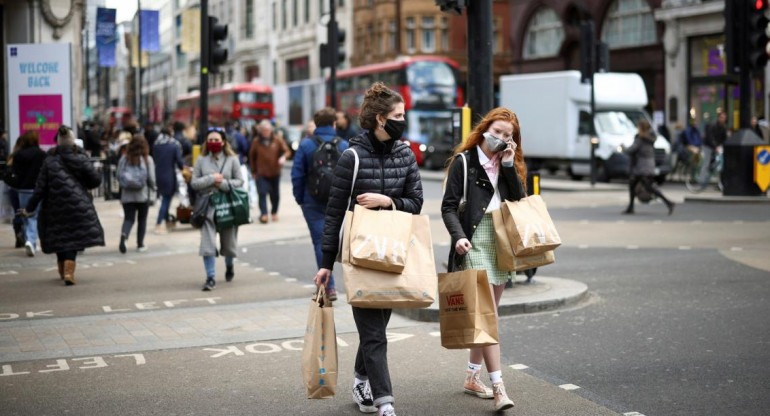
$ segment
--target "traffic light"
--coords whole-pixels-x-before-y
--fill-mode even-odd
[[[440,10],[447,13],[459,15],[462,14],[462,10],[467,6],[467,0],[435,0],[435,4],[440,7]]]
[[[224,44],[224,42],[228,35],[228,26],[218,24],[218,19],[215,17],[209,16],[209,73],[219,73],[219,66],[225,63],[228,58],[228,51]]]
[[[595,62],[596,64],[595,54],[597,51],[594,33],[594,26],[593,21],[582,21],[580,25],[580,57],[581,79],[581,83],[589,83],[595,71]]]
[[[749,2],[751,6],[748,12],[747,45],[746,50],[749,57],[749,64],[752,71],[760,71],[764,69],[768,61],[768,54],[767,50],[768,44],[768,36],[767,32],[769,20],[765,15],[768,5],[768,0],[753,0]]]
[[[346,36],[346,30],[337,28],[337,61],[338,65],[344,63],[346,57],[345,46],[344,44]]]
[[[322,69],[330,66],[329,63],[330,60],[329,55],[328,44],[326,43],[322,43],[324,44],[320,44],[319,54],[320,60],[320,65]]]

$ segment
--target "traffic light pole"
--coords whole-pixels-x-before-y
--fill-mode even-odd
[[[330,18],[327,33],[327,41],[329,57],[330,75],[328,86],[330,99],[330,106],[336,109],[336,70],[338,63],[338,28],[336,18],[336,0],[330,0]]]
[[[477,122],[492,109],[494,96],[493,87],[492,46],[492,0],[475,0],[468,2],[467,13],[468,62],[473,64],[474,69],[472,73],[469,63],[467,75],[468,103],[473,112],[473,122]]]
[[[200,0],[201,14],[201,32],[200,55],[200,99],[199,142],[204,141],[208,128],[208,95],[209,83],[208,73],[210,64],[209,60],[210,56],[209,31],[208,4],[208,0]]]
[[[138,114],[137,113],[138,121],[141,127],[142,121],[142,113],[143,109],[142,96],[142,90],[143,60],[141,38],[141,1],[137,0],[137,15],[138,21],[137,38],[138,48],[137,46],[138,56]]]

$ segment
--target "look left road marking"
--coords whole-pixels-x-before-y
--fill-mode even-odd
[[[146,357],[142,354],[121,354],[107,357],[98,356],[64,359],[56,359],[54,364],[48,364],[43,366],[43,368],[36,371],[32,368],[25,368],[22,372],[19,368],[24,365],[38,365],[37,361],[20,365],[16,363],[17,369],[13,369],[13,365],[7,364],[0,366],[0,377],[28,375],[34,372],[39,373],[48,373],[64,371],[69,371],[74,368],[82,370],[86,370],[109,367],[111,362],[113,358],[133,358],[135,366],[146,365]]]
[[[173,308],[184,303],[206,303],[210,305],[214,305],[217,304],[217,300],[221,300],[221,297],[205,297],[207,298],[184,299],[180,299],[146,302],[136,303],[125,308],[114,308],[110,305],[101,306],[104,313],[123,312],[138,310],[148,310],[169,308]]]
[[[48,311],[32,312],[26,312],[26,318],[45,317],[53,317],[53,310],[46,310]],[[0,321],[7,320],[12,320],[21,318],[22,315],[17,313],[0,313]]]

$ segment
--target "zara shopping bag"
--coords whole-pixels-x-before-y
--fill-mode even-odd
[[[439,274],[439,310],[441,341],[442,346],[448,349],[456,349],[487,346],[499,343],[495,304],[485,270],[468,269],[456,272]]]
[[[412,233],[407,248],[406,264],[402,273],[398,274],[369,269],[351,264],[350,259],[351,252],[350,231],[353,213],[348,211],[343,225],[341,259],[348,303],[353,306],[364,308],[425,308],[433,303],[437,294],[437,286],[435,264],[429,219],[428,215],[412,215]]]
[[[496,249],[497,265],[500,270],[509,271],[522,271],[542,266],[553,263],[555,260],[554,250],[550,250],[542,253],[528,256],[518,256],[514,254],[512,246],[510,242],[503,216],[501,210],[492,211],[495,234],[495,245]]]
[[[371,210],[359,205],[354,206],[350,235],[350,263],[357,266],[394,273],[401,273],[406,265],[407,249],[412,232],[412,214],[394,209],[390,210]]]
[[[541,254],[554,249],[561,245],[561,239],[548,213],[545,203],[539,195],[532,195],[517,201],[502,201],[501,209],[506,228],[514,253],[518,256]]]
[[[303,379],[308,399],[316,399],[333,398],[336,391],[338,373],[337,372],[337,352],[336,335],[333,308],[325,293],[324,286],[320,286],[318,291],[311,301],[308,317],[301,362]]]

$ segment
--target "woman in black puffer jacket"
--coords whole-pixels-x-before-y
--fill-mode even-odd
[[[322,266],[315,277],[315,284],[327,284],[339,248],[339,231],[346,212],[357,204],[370,209],[389,209],[393,206],[399,210],[419,215],[423,202],[423,195],[419,171],[414,154],[408,146],[399,140],[406,127],[403,97],[378,81],[366,92],[358,120],[365,132],[350,140],[350,146],[358,155],[360,162],[355,184],[351,184],[354,168],[354,155],[349,150],[343,153],[334,170],[334,178],[326,211],[322,244],[323,258]],[[395,416],[392,391],[387,362],[387,341],[385,333],[392,309],[365,309],[353,307],[353,313],[360,339],[355,365],[355,377],[353,396],[361,411],[367,413],[377,412],[379,407],[380,415]],[[351,185],[355,186],[351,199]]]
[[[92,166],[86,154],[75,145],[74,137],[70,129],[65,126],[61,126],[57,135],[57,146],[49,151],[38,176],[34,192],[25,209],[26,212],[34,212],[40,202],[40,209],[38,217],[38,225],[41,247],[44,253],[56,253],[60,277],[68,285],[75,285],[75,263],[77,252],[93,246],[104,246],[104,234],[88,190],[100,186],[101,176]]]

